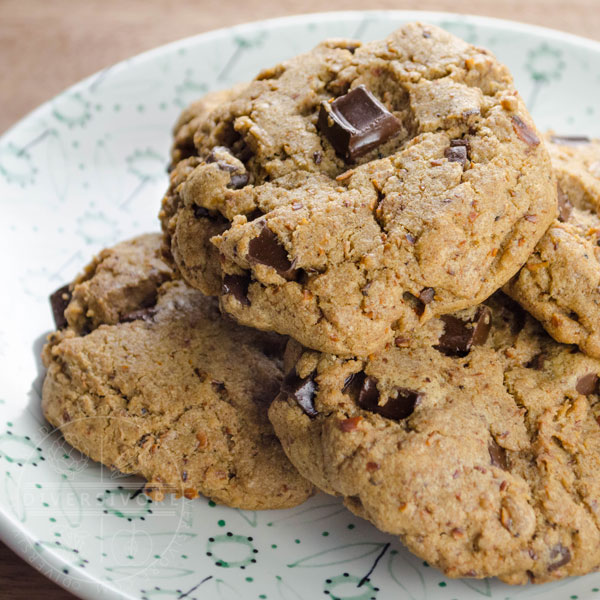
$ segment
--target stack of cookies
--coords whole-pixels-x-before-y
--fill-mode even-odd
[[[330,39],[306,54],[261,72],[252,82],[204,97],[184,111],[175,127],[170,180],[160,214],[162,234],[147,234],[102,252],[73,283],[51,296],[58,330],[50,336],[43,355],[48,371],[43,390],[43,411],[70,443],[94,459],[147,480],[146,492],[156,499],[170,492],[192,498],[200,493],[227,505],[245,508],[282,508],[302,503],[316,488],[342,497],[350,510],[400,539],[413,552],[452,577],[498,577],[509,583],[543,582],[600,568],[600,144],[584,138],[543,137],[536,129],[507,69],[490,54],[431,26],[410,23],[377,43]]]

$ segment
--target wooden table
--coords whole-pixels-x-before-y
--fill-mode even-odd
[[[0,132],[41,103],[76,81],[106,66],[137,53],[182,37],[243,22],[293,14],[341,9],[362,9],[366,6],[363,0],[334,0],[325,4],[318,0],[139,0],[0,0]],[[600,40],[600,13],[598,0],[432,0],[371,0],[367,7],[374,9],[418,9],[478,14],[516,20],[559,29]],[[49,600],[72,600],[73,596],[47,580],[0,543],[0,600],[35,600],[42,597]]]

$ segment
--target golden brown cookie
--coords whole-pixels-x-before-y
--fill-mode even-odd
[[[286,362],[297,362],[284,379],[282,390],[268,413],[285,451],[302,474],[326,492],[343,496],[346,506],[382,530],[399,536],[410,550],[452,577],[497,577],[509,583],[542,582],[595,571],[600,565],[600,398],[598,394],[599,361],[551,339],[517,304],[498,292],[483,305],[431,320],[409,338],[397,336],[394,344],[362,361],[288,348]]]
[[[345,40],[325,41],[311,52],[264,71],[233,98],[211,112],[193,136],[197,154],[178,164],[161,213],[163,228],[177,266],[188,283],[206,293],[220,294],[221,307],[243,324],[291,335],[307,346],[339,354],[365,356],[391,341],[394,330],[408,331],[433,317],[480,303],[519,270],[556,214],[556,190],[547,153],[506,68],[485,50],[474,47],[435,27],[410,23],[383,40],[366,44]]]
[[[600,215],[600,141],[579,137],[561,137],[549,135],[549,149],[558,184],[560,214],[540,241],[524,267],[505,287],[505,291],[541,322],[549,333],[560,342],[578,344],[581,350],[600,359]]]
[[[162,237],[156,233],[131,240],[101,253],[72,288],[73,297],[66,311],[68,320],[74,314],[87,316],[84,327],[77,329],[80,319],[69,322],[74,325],[51,334],[42,356],[48,369],[43,388],[43,411],[50,423],[59,428],[68,442],[86,455],[124,473],[139,474],[147,480],[145,491],[157,500],[168,492],[192,498],[201,493],[217,502],[246,509],[283,508],[299,504],[311,495],[312,487],[288,462],[267,418],[268,405],[280,387],[283,338],[250,330],[221,318],[216,301],[188,287],[181,281],[159,282],[153,275]],[[81,297],[93,309],[81,310]],[[108,315],[107,324],[102,324],[103,315]],[[121,301],[128,300],[126,312]]]
[[[173,144],[171,150],[171,169],[180,161],[196,154],[194,143],[194,136],[196,132],[212,110],[229,101],[235,94],[240,92],[246,84],[238,84],[227,90],[220,90],[208,93],[185,108],[178,118],[173,128]]]

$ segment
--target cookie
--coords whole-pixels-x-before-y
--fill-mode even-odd
[[[541,322],[549,333],[560,342],[578,344],[581,350],[594,357],[600,358],[600,232],[600,142],[579,137],[571,138],[551,136],[549,147],[553,166],[558,180],[560,214],[540,241],[524,267],[503,289]]]
[[[170,169],[171,171],[178,162],[196,154],[193,138],[195,133],[210,113],[214,109],[228,101],[244,88],[246,84],[241,83],[236,85],[229,89],[211,92],[192,103],[182,111],[173,128],[173,144],[171,150],[171,162]]]
[[[145,492],[156,500],[171,492],[192,499],[200,493],[222,504],[247,509],[283,508],[299,504],[310,496],[312,487],[288,462],[267,418],[268,405],[280,387],[283,339],[275,335],[249,330],[221,317],[215,299],[208,298],[179,281],[158,282],[153,275],[162,236],[154,234],[123,243],[103,252],[74,287],[66,315],[88,315],[83,328],[78,328],[80,322],[50,335],[42,356],[48,371],[44,382],[42,407],[48,422],[59,428],[68,442],[86,455],[124,473],[140,475],[146,479]],[[89,307],[104,306],[108,324],[101,324],[101,313],[94,309],[92,318],[80,308],[82,296]],[[145,299],[120,311],[119,298],[141,298]],[[151,280],[155,284],[152,295],[148,293]],[[144,300],[153,297],[153,305]]]
[[[188,177],[200,163],[199,157],[189,157],[178,162],[171,171],[169,188],[162,201],[162,206],[159,217],[165,237],[163,241],[162,253],[168,263],[174,267],[186,282],[194,282],[194,287],[206,295],[218,296],[222,288],[219,250],[209,241],[223,232],[229,226],[229,222],[219,214],[214,214],[200,206],[196,206],[190,211],[177,211],[180,200],[178,192]],[[185,255],[179,249],[191,247],[195,248],[194,254]],[[177,219],[172,217],[177,213]]]
[[[129,313],[155,305],[158,289],[161,284],[172,279],[174,273],[157,251],[157,234],[145,234],[101,251],[66,290],[61,289],[58,294],[68,292],[62,314],[55,314],[56,319],[65,318],[58,326],[63,327],[67,325],[79,335],[85,335],[102,324],[112,325],[121,322]]]
[[[286,362],[297,362],[284,379],[281,393],[271,405],[269,416],[288,456],[303,475],[329,494],[343,495],[346,506],[382,530],[399,536],[410,550],[451,577],[498,577],[508,583],[542,582],[595,571],[600,565],[600,405],[598,391],[599,361],[551,339],[536,321],[499,291],[483,305],[431,320],[409,337],[396,336],[395,344],[363,361],[288,348]]]
[[[243,324],[290,335],[309,347],[338,354],[365,356],[391,341],[394,331],[408,331],[436,316],[478,304],[517,273],[556,214],[556,189],[547,153],[506,68],[488,52],[474,47],[435,27],[410,23],[383,40],[366,44],[345,40],[329,40],[312,51],[264,71],[231,100],[211,112],[193,136],[197,154],[180,167],[166,196],[161,214],[165,235],[178,269],[189,284],[208,293],[220,293],[221,308]]]
[[[178,199],[174,192],[185,180],[188,174],[199,164],[193,140],[195,135],[212,110],[229,101],[245,88],[247,84],[241,83],[229,89],[209,93],[185,108],[174,125],[171,153],[169,192],[164,196],[159,218],[169,241],[177,235],[169,226],[170,217],[175,209],[174,204]],[[174,244],[175,258],[173,256],[170,242],[162,246],[162,252],[165,259],[172,266],[178,263],[180,271],[186,280],[196,279],[204,283],[197,288],[207,295],[218,295],[221,285],[221,275],[218,263],[218,251],[210,242],[210,238],[223,232],[227,222],[224,218],[213,217],[208,219],[209,213],[199,207],[193,212],[194,220],[189,222],[187,227],[181,229],[190,237],[182,242],[184,246],[189,244],[192,238],[201,248],[199,254],[202,259],[186,263],[177,251],[178,244]]]

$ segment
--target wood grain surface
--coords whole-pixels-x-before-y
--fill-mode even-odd
[[[460,0],[372,0],[367,4],[362,0],[332,0],[327,3],[315,0],[163,0],[0,0],[0,133],[25,114],[69,85],[106,66],[148,49],[177,39],[213,29],[266,18],[319,11],[365,9],[414,9],[476,14],[520,21],[559,29],[591,38],[600,39],[600,0]],[[71,600],[75,597],[45,579],[0,542],[0,600]]]

